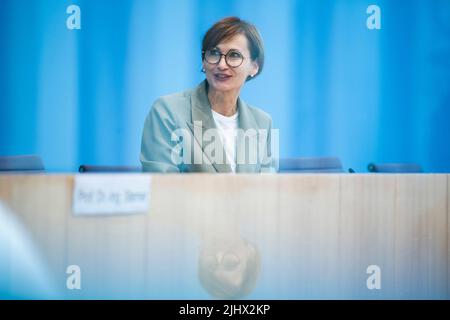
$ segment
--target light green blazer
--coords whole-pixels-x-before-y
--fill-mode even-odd
[[[220,139],[211,139],[208,144],[205,139],[201,140],[205,135],[206,130],[216,128],[207,94],[207,81],[205,80],[193,89],[161,97],[155,101],[145,121],[142,137],[140,160],[144,172],[192,172],[227,173],[232,172],[230,165],[225,161],[218,161],[210,151],[212,146],[226,155]],[[238,136],[236,146],[237,156],[244,155],[245,161],[238,161],[236,168],[236,173],[247,172],[257,173],[262,172],[274,172],[274,166],[271,151],[271,125],[272,121],[269,115],[261,110],[250,106],[238,97],[237,105],[239,114],[238,119],[239,129],[243,129],[246,135]],[[261,155],[256,160],[249,155],[249,139],[256,139]]]

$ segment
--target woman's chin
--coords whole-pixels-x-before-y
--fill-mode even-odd
[[[210,85],[212,86],[214,90],[219,91],[227,91],[232,90],[236,88],[236,85],[235,85],[229,81],[213,81]]]

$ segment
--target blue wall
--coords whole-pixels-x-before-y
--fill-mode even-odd
[[[428,172],[450,172],[450,0],[421,1],[309,0],[244,0],[236,1],[176,0],[120,0],[1,0],[0,8],[0,155],[40,153],[49,171],[76,171],[79,163],[139,165],[138,159],[143,121],[152,103],[158,96],[192,87],[202,80],[200,53],[200,43],[203,34],[213,22],[227,15],[237,15],[256,24],[262,33],[266,47],[266,66],[260,77],[246,85],[242,93],[244,100],[269,112],[280,131],[280,156],[309,156],[336,155],[342,159],[344,166],[364,172],[369,161],[398,162],[411,161],[420,163]],[[81,7],[81,30],[67,30],[66,25],[66,9],[72,3]],[[381,30],[369,30],[366,26],[366,7],[376,3],[381,9]]]

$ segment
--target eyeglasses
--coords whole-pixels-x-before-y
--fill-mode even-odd
[[[239,67],[243,62],[244,58],[244,57],[239,51],[235,50],[230,50],[225,54],[221,53],[218,49],[212,49],[210,50],[202,51],[203,56],[205,61],[211,64],[219,64],[222,57],[223,56],[225,57],[225,61],[227,65],[233,68]]]

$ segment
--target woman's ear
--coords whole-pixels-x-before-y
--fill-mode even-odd
[[[202,63],[202,67],[201,71],[204,73],[206,73],[205,64],[203,60]]]
[[[250,76],[253,77],[257,75],[259,71],[259,66],[257,62],[255,61],[257,60],[253,61],[252,62],[251,71]]]

